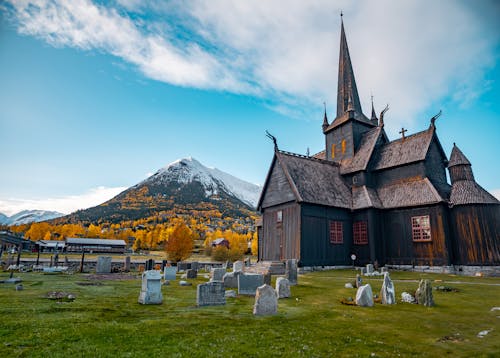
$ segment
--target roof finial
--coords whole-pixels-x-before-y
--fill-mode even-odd
[[[326,107],[326,102],[324,102],[324,116],[323,124],[322,126],[324,132],[328,127],[329,125],[327,116]]]
[[[341,19],[342,21],[343,15],[342,9],[340,13]]]
[[[266,136],[272,140],[274,144],[274,150],[277,151],[278,151],[277,139],[266,130]]]
[[[389,106],[388,103],[384,109],[380,114],[380,117],[379,126],[382,127],[384,126],[384,117],[385,113],[389,110]]]
[[[442,112],[442,110],[440,110],[436,115],[432,117],[430,121],[431,123],[431,127],[435,127],[435,120],[441,116]]]
[[[371,120],[376,123],[378,120],[376,116],[376,114],[374,108],[373,98],[374,98],[372,93],[371,96],[371,103],[372,107]]]
[[[402,138],[404,141],[405,137],[405,133],[408,131],[405,129],[404,130],[404,126],[399,133],[402,134]]]

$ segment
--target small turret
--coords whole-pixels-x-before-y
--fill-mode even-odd
[[[475,181],[470,162],[458,147],[454,144],[450,157],[448,165],[448,169],[450,174],[451,184],[461,180]]]
[[[324,103],[324,117],[322,126],[323,132],[325,132],[329,125],[327,116],[326,107],[326,103]]]

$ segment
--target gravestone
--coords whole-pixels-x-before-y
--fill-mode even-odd
[[[161,276],[160,271],[150,270],[142,273],[142,284],[141,291],[139,297],[138,302],[142,304],[162,304],[161,281]]]
[[[382,273],[389,272],[387,267],[382,267],[380,271]]]
[[[244,262],[242,261],[235,261],[233,264],[233,272],[242,272],[244,268]]]
[[[111,273],[111,265],[112,257],[108,256],[99,256],[97,261],[96,272],[96,273],[100,274],[104,274]]]
[[[369,283],[358,288],[356,295],[356,303],[358,306],[367,307],[371,307],[374,305],[372,289]]]
[[[366,266],[366,270],[365,274],[369,275],[373,273],[374,272],[374,268],[373,264],[367,264]]]
[[[182,271],[186,271],[187,269],[191,268],[189,263],[185,262],[178,262],[177,265],[177,270],[178,272]]]
[[[421,280],[418,288],[415,294],[415,298],[418,304],[420,304],[429,307],[434,306],[433,296],[431,282],[430,280]]]
[[[255,295],[258,287],[263,285],[264,282],[263,275],[259,274],[246,274],[242,273],[238,275],[238,294],[243,295]]]
[[[199,269],[199,263],[197,262],[192,262],[190,268],[198,271]]]
[[[277,314],[278,300],[275,290],[269,285],[263,285],[258,287],[256,291],[254,308],[253,309],[253,315],[273,315]]]
[[[356,288],[358,288],[362,286],[362,280],[361,275],[357,274],[356,277],[356,279],[355,284]]]
[[[154,266],[154,260],[152,259],[148,259],[147,261],[146,259],[145,266],[145,271],[149,271],[153,270]]]
[[[210,280],[213,281],[218,281],[223,282],[224,275],[226,274],[226,270],[222,268],[212,268],[210,274]]]
[[[126,256],[124,260],[124,270],[125,272],[129,272],[130,270],[131,264],[131,260],[130,256]]]
[[[223,278],[224,286],[227,288],[238,288],[238,276],[242,273],[240,272],[228,272],[224,274]]]
[[[290,287],[289,280],[283,277],[278,277],[276,280],[276,293],[278,297],[278,299],[291,297]]]
[[[189,279],[196,279],[197,277],[197,270],[193,269],[188,269],[186,272],[186,278]]]
[[[297,260],[295,259],[290,259],[286,261],[285,274],[285,278],[287,278],[288,279],[291,286],[297,285],[298,269],[297,264]]]
[[[270,271],[266,271],[263,275],[264,279],[264,283],[270,285],[271,285],[271,282],[272,276]]]
[[[176,280],[176,274],[177,270],[176,267],[166,266],[164,269],[164,280],[170,281],[175,280]]]
[[[381,298],[381,303],[384,304],[396,304],[395,292],[395,288],[393,283],[391,279],[388,272],[387,272],[385,273],[384,274],[384,278],[380,294]]]
[[[167,265],[167,260],[162,260],[161,269],[161,271],[164,271],[164,269]]]
[[[196,297],[198,306],[205,306],[226,305],[224,284],[219,281],[213,281],[206,283],[197,285],[197,295]]]
[[[225,291],[225,297],[228,298],[232,298],[236,297],[236,292],[233,290],[229,290]]]

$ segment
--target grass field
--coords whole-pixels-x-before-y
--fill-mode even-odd
[[[196,284],[207,281],[200,276],[190,287],[180,287],[177,282],[162,287],[164,303],[158,306],[137,304],[140,287],[140,277],[136,276],[126,280],[97,280],[81,274],[46,275],[39,273],[22,273],[14,275],[23,279],[24,290],[16,291],[13,284],[0,284],[0,357],[267,357],[279,356],[294,357],[500,357],[500,311],[491,311],[492,306],[500,306],[500,279],[397,272],[390,274],[395,283],[399,304],[391,306],[377,304],[372,308],[341,305],[340,299],[355,296],[355,289],[344,288],[344,284],[354,280],[355,272],[347,270],[308,273],[299,277],[299,285],[292,288],[293,298],[279,300],[279,314],[271,317],[256,317],[252,315],[253,297],[228,298],[226,306],[197,308],[196,303]],[[433,292],[436,306],[431,308],[399,302],[401,291],[413,292],[417,287],[419,278],[428,278],[434,281],[433,285],[444,285],[457,288],[458,292]],[[57,302],[44,297],[51,291],[72,292],[77,298],[72,302]],[[363,278],[378,292],[382,283],[380,278]],[[483,330],[491,331],[483,339],[476,336]],[[6,279],[9,273],[0,273],[0,280]]]

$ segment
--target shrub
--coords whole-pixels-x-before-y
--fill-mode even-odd
[[[218,246],[212,249],[212,258],[213,260],[223,262],[228,260],[229,258],[229,250],[224,246]]]

